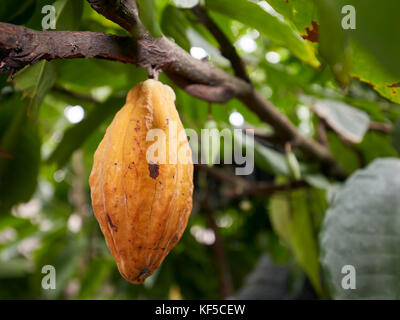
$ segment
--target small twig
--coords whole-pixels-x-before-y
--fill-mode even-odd
[[[213,210],[210,204],[209,194],[208,190],[205,190],[205,198],[202,204],[207,217],[207,221],[209,226],[214,232],[215,240],[212,246],[213,252],[215,257],[218,264],[220,275],[220,288],[222,296],[225,298],[232,296],[233,288],[230,270],[229,265],[226,259],[224,249],[222,238],[220,237],[216,223],[213,214]]]
[[[252,182],[228,172],[220,168],[214,166],[212,167],[206,166],[208,165],[197,164],[196,167],[197,170],[205,171],[209,175],[215,179],[231,186],[231,188],[223,192],[224,196],[235,198],[250,196],[270,195],[282,191],[286,191],[301,188],[307,187],[309,185],[304,181],[294,181],[289,183],[283,184],[276,184],[264,182]]]
[[[329,147],[329,143],[326,131],[326,125],[325,120],[321,119],[323,118],[318,118],[317,129],[317,138],[319,142],[320,143],[325,146],[328,147]]]
[[[392,124],[388,123],[370,122],[369,126],[369,130],[382,132],[388,134],[392,133],[394,129]]]
[[[229,60],[231,64],[236,76],[244,80],[249,83],[251,83],[250,79],[247,73],[245,63],[238,54],[235,48],[224,33],[208,14],[206,10],[198,5],[191,9],[198,19],[209,31],[219,43],[220,47],[221,54]]]
[[[148,69],[148,78],[151,79],[158,80],[159,75],[160,71],[160,69],[159,69],[154,66],[148,66],[147,71]]]

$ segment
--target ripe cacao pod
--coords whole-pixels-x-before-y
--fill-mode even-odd
[[[170,251],[180,239],[186,226],[192,207],[193,181],[193,166],[190,147],[177,111],[174,104],[175,94],[171,88],[155,80],[149,79],[137,85],[129,91],[125,105],[118,111],[94,155],[94,161],[89,180],[93,208],[95,216],[105,237],[107,245],[116,261],[120,273],[127,280],[136,284],[141,283],[157,269]],[[151,153],[155,145],[154,140],[162,143],[157,152]],[[151,137],[152,132],[156,135],[157,139]]]

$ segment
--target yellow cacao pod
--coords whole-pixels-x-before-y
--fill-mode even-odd
[[[137,85],[129,91],[125,104],[115,116],[98,148],[95,153],[93,166],[89,180],[93,210],[107,244],[116,262],[121,275],[127,280],[136,284],[141,283],[157,269],[170,251],[180,239],[186,226],[192,207],[193,181],[193,166],[190,147],[174,103],[175,95],[171,88],[155,80],[149,79]]]

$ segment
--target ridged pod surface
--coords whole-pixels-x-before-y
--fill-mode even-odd
[[[137,85],[129,91],[125,104],[115,116],[98,148],[95,153],[93,166],[89,180],[93,208],[95,216],[105,237],[107,245],[116,261],[120,273],[127,280],[136,284],[141,283],[157,269],[170,251],[180,239],[186,226],[192,207],[193,181],[193,166],[190,147],[174,103],[175,95],[171,88],[155,80],[149,79]]]

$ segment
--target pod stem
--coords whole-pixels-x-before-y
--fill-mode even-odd
[[[158,77],[161,70],[156,67],[152,65],[151,65],[149,66],[148,67],[148,79],[153,79],[158,81]]]

